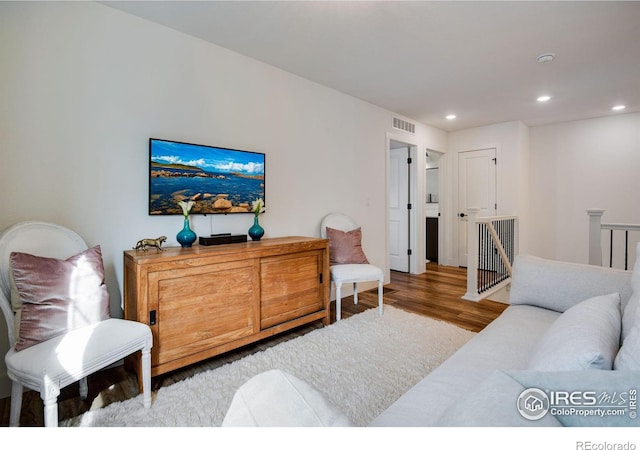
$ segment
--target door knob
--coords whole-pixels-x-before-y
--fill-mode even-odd
[[[467,215],[464,213],[459,213],[459,217],[463,218],[464,217]]]

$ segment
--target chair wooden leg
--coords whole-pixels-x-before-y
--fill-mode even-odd
[[[150,348],[146,347],[142,351],[142,378],[143,386],[142,384],[144,407],[147,408],[151,408],[151,363]]]
[[[22,402],[23,391],[24,389],[22,385],[13,380],[12,385],[11,399],[10,406],[10,427],[18,427],[20,423],[20,418]]]
[[[353,284],[353,288],[354,304],[358,304],[358,293],[357,284],[355,281]]]
[[[341,283],[336,283],[336,321],[340,321],[341,319]]]
[[[383,280],[379,280],[378,287],[378,303],[379,315],[383,315]]]

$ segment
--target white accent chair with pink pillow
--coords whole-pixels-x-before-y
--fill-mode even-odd
[[[39,392],[44,404],[44,426],[58,426],[57,398],[62,388],[78,381],[82,399],[87,397],[88,389],[86,377],[136,352],[141,351],[143,404],[148,409],[151,404],[151,378],[150,353],[152,346],[152,334],[149,326],[139,322],[109,318],[109,296],[105,284],[101,249],[98,245],[90,249],[79,235],[69,229],[53,224],[33,221],[20,223],[6,229],[0,235],[0,307],[6,319],[10,347],[5,357],[8,377],[12,380],[10,426],[19,426],[23,389],[27,388]]]
[[[354,304],[358,304],[358,293],[357,282],[378,281],[378,306],[379,314],[383,315],[383,290],[384,274],[381,268],[370,264],[362,248],[361,241],[362,236],[361,229],[353,219],[341,213],[332,213],[324,217],[321,223],[321,237],[329,239],[330,249],[330,268],[331,280],[336,286],[336,321],[341,320],[341,288],[343,283],[353,283]]]

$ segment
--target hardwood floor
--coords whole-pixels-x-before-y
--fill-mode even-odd
[[[471,302],[460,299],[466,289],[466,269],[427,264],[427,271],[420,275],[412,275],[396,272],[391,272],[391,283],[384,287],[384,304],[422,315],[449,322],[466,329],[477,332],[481,330],[501,313],[508,305],[490,300]],[[136,377],[121,366],[106,369],[88,379],[89,393],[88,399],[84,401],[79,398],[77,384],[64,388],[59,398],[59,420],[69,419],[85,412],[136,396],[138,392]],[[189,377],[200,371],[212,369],[321,327],[321,323],[315,323],[246,347],[186,368],[153,378],[152,383],[153,391]],[[21,426],[43,426],[43,405],[38,393],[28,391],[23,394]],[[354,305],[352,297],[342,298],[342,317],[346,318],[370,308],[377,307],[377,290],[360,292],[358,305]],[[8,426],[10,403],[9,398],[0,399],[0,426]],[[331,321],[335,322],[335,302],[332,302]]]
[[[385,305],[390,305],[411,312],[449,322],[466,329],[477,332],[481,330],[501,313],[506,308],[506,304],[488,300],[484,300],[477,302],[465,301],[460,298],[466,293],[466,269],[427,264],[427,271],[420,275],[413,275],[397,272],[391,272],[391,283],[385,286],[385,294],[384,299]],[[376,289],[359,294],[359,303],[361,307],[354,307],[351,297],[342,300],[342,311],[343,317],[363,310],[362,306],[374,308],[377,304],[377,294]]]

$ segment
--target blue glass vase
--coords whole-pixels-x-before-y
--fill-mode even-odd
[[[189,217],[185,217],[184,222],[183,229],[178,233],[176,237],[178,242],[180,243],[183,248],[188,248],[192,246],[196,239],[196,233],[190,229],[190,224]]]
[[[264,230],[260,225],[258,220],[258,216],[255,216],[253,225],[249,228],[248,233],[252,240],[255,241],[259,241],[262,237],[264,234]]]

